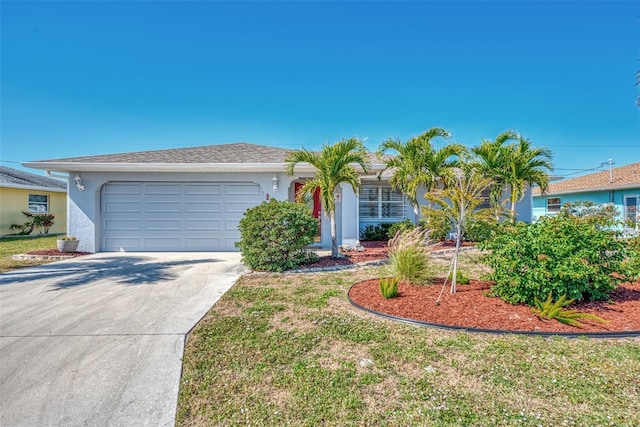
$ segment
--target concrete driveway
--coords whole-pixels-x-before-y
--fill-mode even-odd
[[[245,270],[238,253],[103,253],[0,274],[0,425],[5,426],[105,426],[165,426],[174,424],[185,336],[207,311],[231,286]]]

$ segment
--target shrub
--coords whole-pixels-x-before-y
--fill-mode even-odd
[[[627,257],[623,263],[624,273],[628,280],[636,280],[640,279],[640,236],[639,236],[626,239],[627,247]]]
[[[439,209],[430,209],[432,210],[423,209],[422,223],[425,228],[429,230],[429,237],[435,241],[442,241],[446,239],[448,235],[452,230],[451,222],[444,211]]]
[[[482,242],[492,237],[501,230],[501,223],[494,219],[481,220],[477,219],[467,220],[465,224],[465,239],[474,242]]]
[[[566,214],[561,213],[554,217],[545,217],[533,224],[520,223],[510,227],[509,232],[501,233],[479,245],[483,249],[488,249],[493,251],[484,258],[493,271],[487,278],[496,281],[491,290],[492,294],[510,303],[525,303],[532,306],[536,299],[543,300],[551,292],[555,295],[566,295],[568,299],[581,300],[596,300],[608,298],[609,292],[615,289],[621,280],[620,276],[611,274],[621,272],[622,262],[625,258],[626,244],[618,238],[619,232],[603,229],[595,224],[574,218]]]
[[[390,278],[379,278],[379,286],[381,295],[386,299],[393,298],[398,296],[398,286],[399,280],[395,277]]]
[[[420,228],[417,228],[409,232],[397,234],[389,243],[389,264],[393,277],[401,280],[420,285],[430,283],[433,277],[433,269],[430,263],[429,256],[428,241],[427,237],[428,231]]]
[[[303,264],[315,261],[318,257],[315,253],[305,250],[305,246],[312,244],[317,231],[318,222],[306,206],[287,201],[278,201],[273,199],[246,211],[239,224],[241,239],[235,245],[241,251],[243,262],[253,270],[280,271],[298,267]]]
[[[381,223],[376,225],[371,224],[367,225],[364,229],[360,231],[359,235],[360,241],[383,241],[388,240],[387,234],[393,223]]]
[[[565,295],[563,295],[554,303],[552,299],[552,292],[549,292],[547,299],[543,302],[535,298],[535,305],[531,310],[533,313],[538,315],[541,320],[550,320],[554,319],[560,322],[574,326],[579,327],[584,325],[576,319],[588,319],[603,323],[609,322],[593,314],[579,312],[576,310],[571,310],[563,308],[575,301],[573,300],[567,300]]]
[[[412,230],[416,228],[416,227],[410,219],[406,218],[404,221],[398,222],[392,224],[387,232],[387,239],[393,239],[398,232],[404,233]]]
[[[457,284],[461,284],[465,285],[470,283],[470,279],[466,276],[459,270],[458,269],[456,276],[456,280]],[[448,277],[448,281],[452,281],[453,273],[454,272],[450,272]]]

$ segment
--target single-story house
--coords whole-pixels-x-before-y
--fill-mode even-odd
[[[601,171],[578,177],[555,182],[550,184],[545,194],[541,194],[539,187],[533,189],[533,213],[534,219],[544,216],[557,214],[565,203],[579,201],[600,204],[614,204],[618,210],[620,219],[629,222],[628,226],[632,227],[640,220],[638,208],[640,196],[640,161],[628,165]]]
[[[63,172],[69,174],[69,214],[68,233],[80,238],[79,250],[91,252],[108,251],[236,251],[234,244],[239,239],[238,223],[247,209],[270,199],[294,201],[298,185],[314,175],[314,168],[308,164],[297,164],[293,178],[284,173],[285,158],[291,150],[245,143],[228,144],[26,162],[24,166],[50,171]],[[356,195],[349,185],[341,185],[336,192],[337,241],[343,245],[355,245],[359,237],[359,231],[369,224],[400,221],[406,218],[415,219],[413,211],[403,194],[391,189],[387,176],[378,179],[377,173],[385,167],[372,154],[373,170],[370,175],[362,176],[362,187]],[[330,247],[331,241],[329,220],[322,214],[318,197],[311,197],[308,202],[314,214],[320,221],[320,234],[317,240],[319,246]],[[530,191],[521,206],[521,220],[531,221],[531,196]]]
[[[21,212],[40,214],[54,214],[54,225],[49,229],[49,233],[65,233],[67,222],[67,185],[65,181],[47,177],[8,167],[0,166],[0,235],[16,234],[15,230],[10,229],[11,224],[23,224],[27,219]]]

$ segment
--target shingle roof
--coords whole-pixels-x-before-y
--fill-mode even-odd
[[[61,162],[66,163],[169,163],[173,164],[186,163],[283,163],[286,156],[291,150],[274,147],[243,143],[231,143],[233,144],[213,145],[159,150],[90,156],[43,160],[37,163],[57,163]]]
[[[14,185],[49,188],[62,190],[66,190],[66,182],[56,179],[50,178],[20,170],[15,169],[3,166],[0,166],[0,185],[10,187]]]
[[[610,173],[608,169],[598,172],[574,178],[551,183],[548,188],[545,194],[550,195],[568,193],[575,193],[588,191],[640,187],[640,162],[612,169],[613,182],[610,181]],[[533,190],[534,197],[540,195],[540,189],[536,187]]]

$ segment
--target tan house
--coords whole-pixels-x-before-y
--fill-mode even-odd
[[[0,165],[0,236],[17,233],[10,229],[11,224],[23,224],[27,219],[21,212],[37,214],[54,214],[54,225],[49,229],[49,233],[66,233],[67,225],[67,185],[65,181],[34,174]],[[42,230],[35,229],[32,234],[40,233]]]

